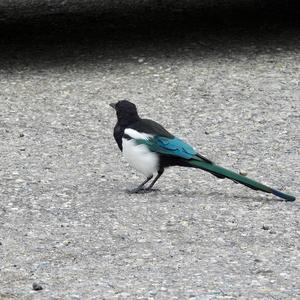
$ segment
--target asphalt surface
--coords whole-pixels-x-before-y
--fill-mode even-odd
[[[237,171],[241,170],[259,181],[299,197],[300,161],[299,157],[300,99],[300,40],[298,25],[272,16],[254,21],[239,14],[232,17],[226,9],[219,12],[215,22],[205,19],[196,21],[197,11],[190,10],[187,14],[152,14],[140,27],[134,16],[130,24],[127,11],[121,23],[116,22],[119,14],[107,17],[111,22],[87,15],[68,15],[45,18],[37,14],[34,18],[11,21],[10,10],[6,10],[1,42],[0,75],[0,299],[191,299],[198,300],[227,299],[300,299],[300,252],[299,199],[292,203],[283,202],[274,196],[254,191],[226,180],[220,180],[202,171],[179,168],[168,169],[157,184],[155,193],[129,196],[124,190],[140,183],[144,178],[131,169],[122,158],[111,134],[116,118],[108,103],[126,98],[136,103],[141,115],[159,121],[171,132],[191,143],[201,153],[221,165]]]

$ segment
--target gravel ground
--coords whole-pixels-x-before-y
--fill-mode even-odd
[[[188,30],[176,24],[167,29],[129,31],[125,28],[103,32],[85,19],[79,27],[73,22],[39,30],[32,24],[22,33],[21,23],[8,28],[1,46],[0,69],[0,194],[0,299],[192,299],[196,300],[229,299],[300,299],[300,252],[299,200],[292,203],[281,202],[275,197],[251,190],[226,180],[219,180],[205,172],[177,168],[169,169],[157,184],[158,191],[143,195],[127,195],[125,189],[136,185],[144,179],[125,164],[112,137],[112,132],[116,119],[108,103],[127,97],[137,104],[141,115],[159,121],[172,132],[194,145],[200,152],[223,166],[247,172],[249,176],[299,197],[300,57],[300,35],[296,27],[260,23],[246,27],[206,26],[204,21]],[[68,32],[68,24],[75,26]]]

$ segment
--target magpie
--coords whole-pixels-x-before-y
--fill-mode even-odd
[[[152,120],[140,118],[137,111],[136,105],[127,100],[122,100],[115,103],[111,103],[110,106],[115,109],[117,117],[117,122],[114,128],[114,137],[119,148],[122,152],[124,157],[129,163],[133,167],[138,171],[146,176],[146,179],[137,187],[128,192],[133,193],[142,193],[149,192],[163,173],[166,168],[173,166],[191,167],[201,169],[210,173],[218,178],[227,178],[233,181],[244,185],[254,190],[259,190],[264,192],[273,194],[287,201],[294,201],[295,197],[284,193],[269,187],[256,181],[219,166],[207,158],[198,153],[194,148],[182,140],[176,137],[169,132],[161,125]],[[156,173],[157,175],[146,189],[145,186],[153,177]]]

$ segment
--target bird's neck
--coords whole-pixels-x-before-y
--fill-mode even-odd
[[[135,122],[139,121],[140,117],[136,114],[137,115],[130,115],[122,116],[118,117],[117,125],[119,125],[121,127],[126,128],[130,126],[132,124],[137,123]]]
[[[114,129],[114,137],[121,151],[122,151],[122,138],[124,134],[125,129],[129,127],[135,123],[140,119],[138,115],[134,117],[133,116],[125,118],[119,117]]]

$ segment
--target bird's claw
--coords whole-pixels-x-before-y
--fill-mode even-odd
[[[131,189],[126,189],[126,192],[129,194],[136,194],[141,193],[145,190],[142,188],[135,188]]]
[[[126,190],[128,194],[144,194],[156,191],[159,189],[145,188],[135,188],[133,189],[128,189]]]

